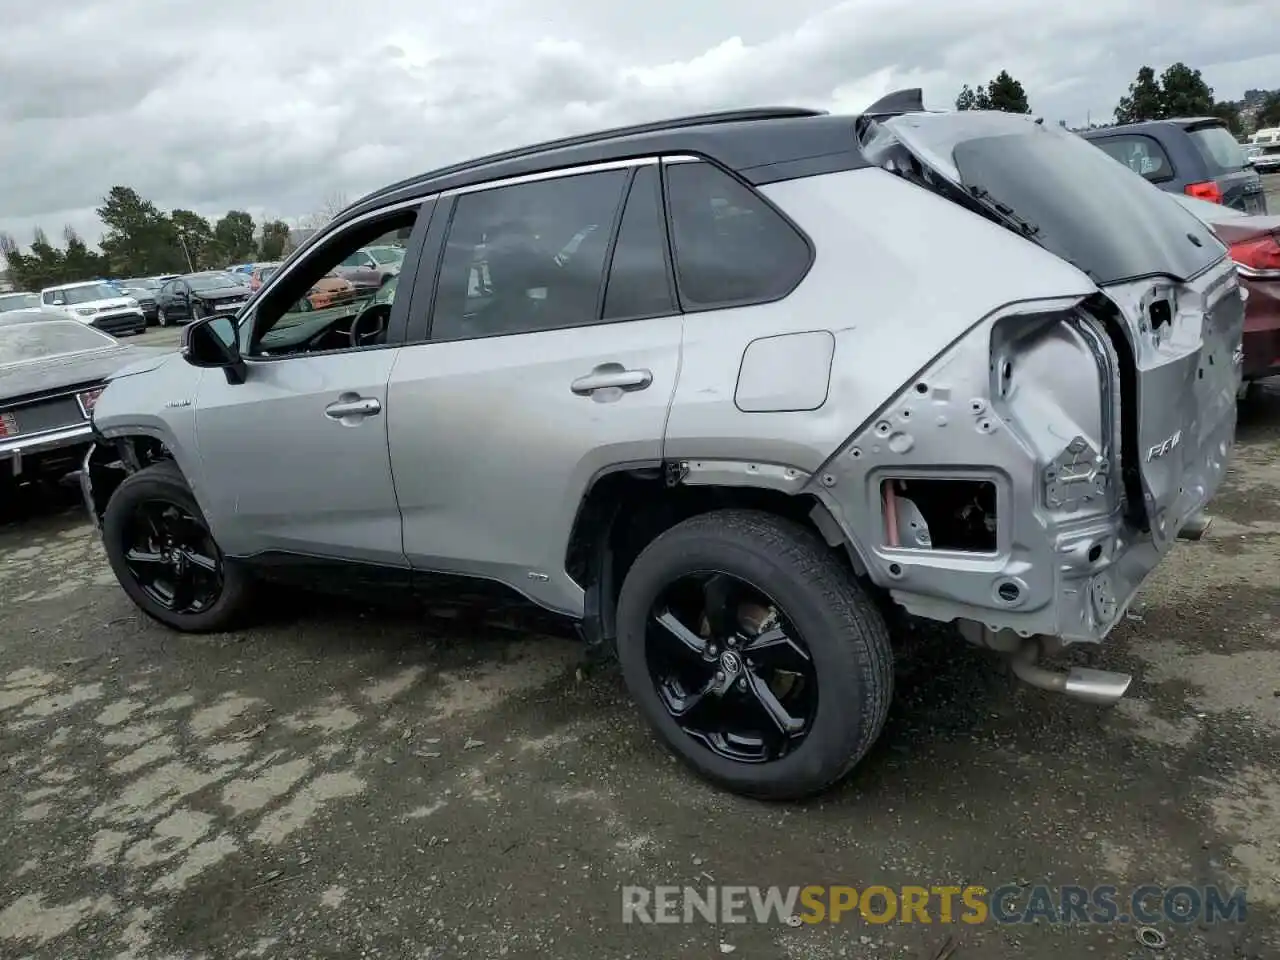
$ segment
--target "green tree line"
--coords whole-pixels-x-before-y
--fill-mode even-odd
[[[7,263],[10,282],[18,289],[37,290],[51,285],[100,277],[119,278],[177,273],[216,268],[250,260],[280,260],[290,249],[289,227],[278,219],[262,223],[260,238],[251,214],[233,209],[214,222],[190,210],[176,209],[165,212],[127,186],[114,186],[95,211],[107,229],[99,242],[100,252],[91,249],[71,227],[64,228],[62,247],[52,244],[43,230],[37,227],[28,250],[23,251],[14,237],[0,232],[0,254]]]
[[[1248,90],[1243,101],[1218,101],[1198,70],[1177,61],[1158,75],[1151,66],[1141,66],[1126,95],[1120,98],[1113,112],[1113,122],[1119,124],[1176,117],[1201,116],[1216,116],[1224,120],[1234,135],[1241,136],[1248,130],[1280,125],[1280,91]],[[1031,110],[1023,85],[1003,69],[988,83],[971,87],[966,83],[957,96],[955,104],[957,110],[994,110],[1028,114]],[[1251,122],[1246,119],[1247,112],[1252,114]]]

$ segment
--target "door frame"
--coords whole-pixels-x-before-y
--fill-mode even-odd
[[[418,214],[407,244],[402,273],[408,271],[412,288],[419,273],[426,239],[432,223],[441,219],[435,215],[439,206],[436,195],[397,202],[369,212],[330,229],[302,247],[282,265],[256,293],[249,307],[239,319],[238,333],[242,355],[247,367],[298,358],[298,354],[283,354],[276,356],[255,356],[247,352],[259,321],[258,305],[285,281],[291,273],[332,247],[353,230],[370,223],[418,207]],[[327,356],[340,353],[398,348],[405,343],[408,330],[412,296],[402,299],[398,294],[392,305],[385,342],[362,347],[312,352],[306,356]]]

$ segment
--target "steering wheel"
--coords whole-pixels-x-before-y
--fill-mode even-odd
[[[350,343],[352,347],[362,347],[372,343],[387,330],[392,305],[385,303],[378,303],[365,308],[352,320],[349,332]]]

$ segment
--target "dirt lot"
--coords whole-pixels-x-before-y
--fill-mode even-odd
[[[708,957],[930,957],[949,931],[938,926],[622,925],[622,884],[986,884],[1246,884],[1247,923],[1163,925],[1172,958],[1277,957],[1280,943],[1280,383],[1242,413],[1240,450],[1208,540],[1179,546],[1096,660],[1137,675],[1130,700],[1106,711],[1013,685],[989,657],[933,639],[914,644],[899,666],[897,701],[881,743],[849,782],[818,802],[789,807],[754,804],[711,790],[677,768],[640,727],[613,668],[578,676],[575,644],[441,608],[431,618],[280,597],[261,629],[201,639],[178,637],[140,617],[113,582],[90,530],[70,497],[0,529],[0,817],[0,956],[53,958],[280,957]],[[961,941],[955,960],[1148,956],[1129,926],[1021,927],[951,926]]]

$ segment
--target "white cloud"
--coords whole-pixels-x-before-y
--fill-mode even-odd
[[[947,107],[962,83],[983,83],[1003,67],[1023,82],[1036,112],[1074,122],[1107,117],[1139,66],[1181,60],[1201,69],[1220,96],[1238,97],[1246,87],[1280,86],[1280,23],[1265,0],[1230,0],[1207,9],[1188,0],[1137,0],[1128,4],[1086,0],[1059,7],[1020,0],[918,1],[716,0],[614,4],[567,0],[553,9],[509,0],[384,0],[371,6],[324,7],[311,1],[65,0],[55,3],[0,0],[0,227],[27,243],[37,223],[56,236],[66,222],[94,241],[102,230],[92,210],[113,184],[129,184],[164,208],[182,206],[216,217],[232,207],[284,218],[306,216],[337,191],[353,198],[384,183],[477,153],[585,129],[727,106],[797,103],[853,112],[894,87],[922,85],[929,106]]]

